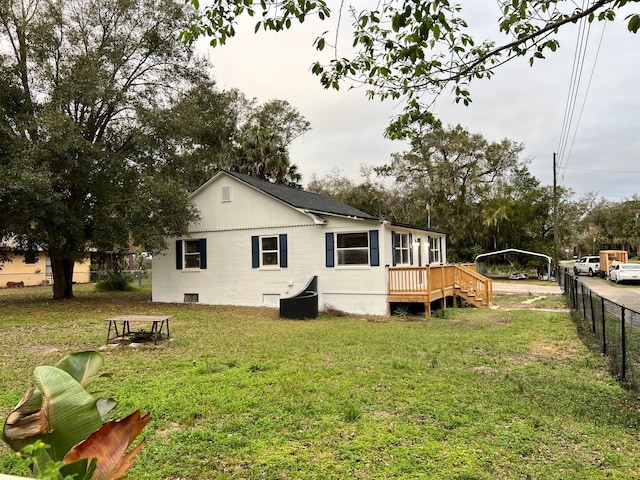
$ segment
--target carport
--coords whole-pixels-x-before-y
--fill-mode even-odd
[[[541,257],[546,259],[548,264],[547,270],[548,274],[548,279],[551,280],[551,267],[552,261],[551,257],[545,254],[512,248],[488,253],[477,255],[475,259],[476,269],[479,273],[478,264],[478,260],[485,257],[503,254],[510,253],[517,253]]]

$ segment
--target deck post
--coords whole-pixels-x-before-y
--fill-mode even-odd
[[[430,286],[431,284],[430,267],[431,266],[427,265],[424,267],[425,273],[426,290],[427,296],[425,306],[425,318],[429,319],[431,316],[430,310],[431,302]]]

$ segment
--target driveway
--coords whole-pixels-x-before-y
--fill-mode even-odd
[[[624,306],[632,310],[640,312],[640,285],[617,285],[607,280],[597,277],[579,276],[579,281],[583,283],[595,293],[613,302]]]
[[[531,294],[554,295],[564,294],[561,288],[556,282],[551,281],[544,285],[537,283],[529,283],[525,281],[520,282],[518,281],[503,281],[493,280],[493,290],[494,294],[511,294],[526,295]]]

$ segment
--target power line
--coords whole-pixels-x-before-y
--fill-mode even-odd
[[[585,168],[567,167],[563,167],[564,170],[575,171],[593,172],[608,173],[629,173],[636,174],[640,173],[640,170],[618,170],[607,168],[609,169],[593,169]]]
[[[583,22],[580,20],[578,35],[576,38],[576,42],[569,86],[563,117],[561,132],[556,150],[558,157],[561,157],[562,150],[562,146],[568,124],[568,119],[573,91],[575,82],[576,70],[579,48],[580,32],[582,28]],[[559,168],[559,162],[556,163],[556,168]]]
[[[606,27],[606,20],[603,26],[598,45],[595,55],[589,79],[586,89],[583,101],[577,123],[575,128],[574,133],[569,150],[565,163],[564,169],[567,169],[566,165],[568,164],[579,127],[586,103],[596,66],[605,31]]]
[[[558,153],[559,159],[557,165],[558,170],[567,164],[568,158],[565,159],[566,147],[570,134],[575,110],[575,106],[580,86],[590,31],[590,25],[584,17],[579,22],[579,30],[577,39],[569,91],[565,108],[565,113],[559,146],[558,147]]]

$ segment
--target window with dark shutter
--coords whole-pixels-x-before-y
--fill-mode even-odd
[[[334,243],[334,233],[325,233],[325,243],[326,263],[326,267],[331,268],[335,267]]]
[[[260,264],[260,246],[259,242],[260,240],[258,236],[252,236],[251,238],[252,254],[252,268],[259,268]]]
[[[183,267],[183,241],[181,240],[176,240],[176,269],[181,270]]]
[[[287,268],[288,264],[288,253],[287,234],[280,234],[279,237],[279,242],[280,264],[280,268]]]
[[[370,266],[379,266],[380,262],[379,257],[380,257],[379,248],[379,235],[377,230],[370,230],[369,233],[370,258]]]
[[[206,239],[201,239],[199,240],[200,244],[200,269],[206,269],[207,267],[207,244]]]
[[[184,240],[184,269],[199,269],[201,264],[201,244],[200,240]]]
[[[288,249],[287,234],[279,234],[281,235],[263,236],[252,236],[252,268],[287,268],[288,264]]]

